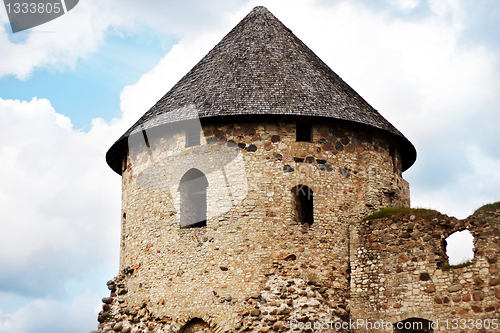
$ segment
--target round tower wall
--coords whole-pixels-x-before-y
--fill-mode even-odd
[[[144,132],[131,137],[129,151],[122,175],[122,234],[120,268],[132,273],[127,276],[126,306],[137,309],[146,304],[149,312],[174,320],[195,318],[211,318],[222,326],[235,327],[237,312],[251,311],[257,303],[263,310],[279,292],[280,284],[293,279],[298,291],[313,292],[309,286],[320,285],[328,289],[322,293],[327,308],[329,299],[343,302],[349,289],[349,244],[348,224],[384,206],[409,206],[409,185],[402,177],[399,147],[393,137],[370,127],[326,119],[309,123],[311,130],[311,142],[296,142],[296,121],[284,118],[265,120],[258,123],[225,118],[223,122],[201,119],[200,145],[186,147],[186,126],[178,124],[167,129]],[[205,174],[208,185],[206,189],[207,215],[206,226],[198,228],[181,228],[182,192],[180,188],[182,177],[193,168]],[[303,184],[312,190],[313,224],[305,223],[297,209],[296,194],[291,190]]]

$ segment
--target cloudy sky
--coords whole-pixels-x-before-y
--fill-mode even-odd
[[[412,205],[436,209],[459,218],[465,218],[481,205],[500,200],[500,2],[493,0],[353,0],[349,1],[231,0],[146,1],[130,0],[82,0],[74,9],[58,19],[26,31],[12,34],[5,8],[0,9],[0,332],[16,333],[25,332],[87,332],[96,329],[100,298],[109,295],[105,285],[118,271],[120,207],[120,177],[107,167],[103,156],[111,144],[165,93],[256,5],[265,5],[339,75],[413,142],[418,152],[417,162],[403,175],[411,184]]]

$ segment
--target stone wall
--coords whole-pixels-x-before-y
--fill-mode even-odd
[[[112,294],[100,315],[99,332],[123,330],[127,332],[164,331],[178,331],[192,319],[203,320],[212,330],[223,331],[248,330],[265,332],[290,329],[290,319],[302,323],[324,320],[340,322],[349,316],[349,224],[384,206],[409,206],[409,186],[402,178],[399,149],[396,143],[381,131],[337,121],[323,120],[312,124],[312,142],[296,142],[294,119],[276,118],[254,123],[239,119],[229,123],[227,116],[224,123],[202,122],[201,146],[185,148],[185,134],[182,126],[148,132],[131,138],[131,148],[123,173],[121,268],[122,274],[109,284]],[[180,228],[180,179],[191,168],[199,169],[207,177],[207,226],[199,228]],[[292,188],[301,184],[313,189],[314,222],[310,225],[297,222]]]
[[[408,214],[399,214],[350,224],[350,274],[324,257],[320,265],[303,263],[299,265],[295,263],[302,254],[313,253],[317,246],[313,237],[304,240],[295,253],[287,252],[272,260],[272,268],[265,273],[261,289],[242,299],[236,299],[221,288],[212,288],[214,302],[206,308],[224,307],[234,319],[231,326],[204,309],[185,307],[183,313],[176,317],[161,314],[151,308],[151,303],[146,300],[138,306],[131,306],[128,284],[136,273],[134,269],[125,268],[120,275],[107,283],[112,295],[103,299],[103,310],[99,315],[99,332],[135,332],[256,331],[260,332],[281,331],[307,331],[314,330],[338,332],[392,332],[394,323],[422,318],[434,324],[434,332],[497,332],[493,325],[500,320],[500,281],[498,257],[500,249],[500,209],[483,209],[463,221],[434,212],[412,211]],[[447,264],[444,241],[452,232],[469,229],[475,239],[474,260],[463,267],[454,267]],[[353,327],[335,329],[335,324],[355,323]],[[350,289],[345,289],[346,279],[350,281]],[[324,323],[328,323],[329,329],[325,329]],[[327,269],[326,279],[322,274]],[[377,329],[382,323],[385,328]],[[221,267],[223,272],[231,271]]]
[[[500,280],[498,259],[500,250],[500,210],[481,210],[463,221],[437,213],[418,213],[407,215],[392,216],[350,224],[351,296],[351,319],[394,323],[410,318],[421,318],[435,323],[435,331],[452,332],[498,332],[499,327],[493,330],[492,320],[500,321]],[[445,240],[452,232],[468,229],[474,237],[474,258],[469,265],[455,268],[448,265]],[[359,329],[358,332],[388,332],[383,329]],[[464,319],[468,326],[463,329]]]

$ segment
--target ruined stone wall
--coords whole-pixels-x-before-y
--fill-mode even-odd
[[[125,331],[141,332],[151,325],[158,331],[177,331],[192,318],[201,318],[215,330],[249,329],[262,332],[286,329],[292,319],[302,322],[324,319],[340,321],[348,317],[349,301],[349,244],[348,224],[384,206],[409,205],[409,187],[401,176],[400,154],[396,145],[380,131],[327,120],[312,125],[312,142],[296,142],[295,123],[281,118],[265,122],[203,123],[203,134],[200,146],[185,148],[185,135],[181,126],[163,133],[146,133],[147,141],[141,144],[140,139],[133,144],[123,173],[121,271],[126,272],[110,284],[113,296],[100,316],[100,332],[126,326]],[[178,190],[180,179],[190,168],[197,168],[205,174],[209,184],[207,191],[207,226],[200,228],[180,228],[180,194]],[[314,223],[310,226],[296,223],[292,188],[300,184],[307,185],[314,193]]]
[[[410,318],[421,318],[435,323],[435,332],[498,332],[500,324],[494,330],[493,319],[500,323],[500,279],[498,263],[500,248],[500,210],[481,210],[463,221],[437,213],[430,215],[391,216],[359,223],[353,223],[350,228],[351,246],[351,320],[369,320],[375,323],[389,322],[392,324]],[[468,229],[474,237],[474,258],[470,264],[460,268],[450,267],[447,263],[445,240],[452,232]],[[389,332],[385,329],[368,329],[361,327],[358,332]]]

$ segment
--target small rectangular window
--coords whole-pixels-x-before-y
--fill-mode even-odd
[[[190,147],[200,145],[200,130],[199,126],[188,126],[186,129],[186,147]]]
[[[297,124],[296,127],[296,141],[299,142],[312,142],[311,127],[310,125],[306,124]]]

